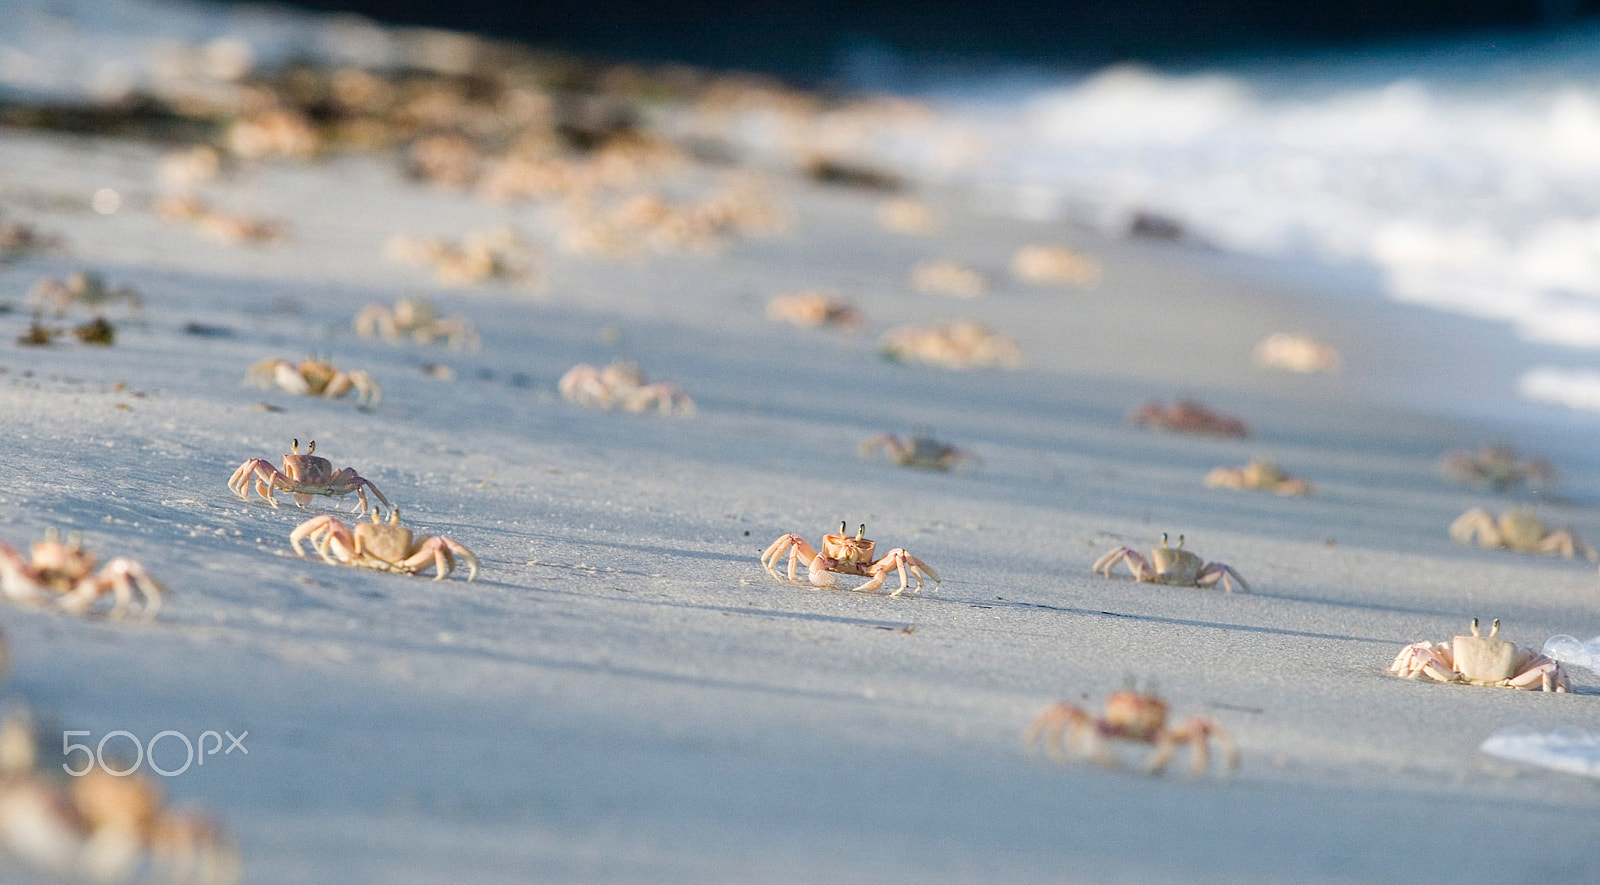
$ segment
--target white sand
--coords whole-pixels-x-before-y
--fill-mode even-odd
[[[0,206],[67,236],[73,254],[0,266],[0,296],[17,303],[35,279],[89,266],[144,293],[146,326],[123,324],[113,349],[13,347],[27,314],[1,315],[0,408],[12,440],[0,453],[0,537],[21,544],[53,525],[81,531],[95,550],[140,558],[175,591],[155,625],[112,625],[8,607],[14,690],[54,713],[64,729],[249,733],[249,750],[166,781],[176,800],[215,808],[240,836],[250,881],[572,881],[1591,881],[1600,877],[1600,784],[1494,758],[1477,748],[1497,728],[1596,728],[1600,676],[1574,669],[1575,694],[1551,695],[1406,682],[1383,671],[1403,643],[1461,632],[1471,617],[1502,618],[1508,637],[1536,648],[1550,635],[1600,633],[1600,580],[1590,565],[1453,546],[1444,527],[1465,508],[1506,502],[1442,483],[1433,462],[1442,450],[1503,438],[1556,459],[1571,498],[1596,501],[1600,475],[1572,427],[1474,423],[1473,398],[1511,397],[1522,353],[1506,331],[1388,303],[1336,299],[1183,247],[1097,240],[1071,229],[961,215],[934,240],[879,233],[868,196],[780,181],[798,225],[788,236],[736,242],[721,255],[609,263],[550,256],[547,296],[491,287],[431,292],[422,272],[380,259],[390,233],[455,235],[506,220],[540,232],[540,216],[401,184],[388,165],[365,159],[262,168],[207,192],[222,207],[291,219],[293,242],[263,249],[218,245],[148,215],[153,148],[0,133]],[[460,539],[484,560],[479,581],[435,583],[294,559],[286,535],[307,514],[233,499],[223,482],[245,457],[277,457],[294,436],[380,485],[418,529]],[[1018,741],[1030,718],[1056,699],[1095,705],[1128,676],[1157,680],[1177,715],[1210,713],[1236,734],[1245,762],[1232,781],[1189,781],[1045,762]],[[936,592],[894,599],[777,583],[755,556],[781,532],[816,538],[843,520],[929,561],[946,579]],[[881,361],[873,341],[889,325],[973,316],[1022,341],[1024,369],[954,372]],[[683,385],[700,407],[689,421],[586,410],[559,400],[554,382],[570,365],[617,357]],[[1148,548],[1164,530],[1244,574],[1254,596],[1093,577],[1088,564],[1118,543]],[[347,325],[360,305],[424,291],[483,330],[477,355],[357,339]],[[247,365],[315,350],[376,377],[386,392],[376,411],[242,387]],[[1256,437],[1223,442],[1147,433],[1121,423],[1135,402],[1186,393],[1247,419]],[[1003,272],[1019,244],[1070,241],[1108,262],[1096,291],[1022,287]],[[984,464],[968,472],[925,474],[855,457],[862,438],[920,427],[980,454]],[[1349,370],[1335,378],[1265,374],[1248,363],[1254,341],[1277,329],[1313,331],[1343,349]],[[871,331],[855,335],[778,327],[763,318],[769,296],[831,286],[858,302]],[[1202,488],[1206,470],[1268,453],[1319,487],[1309,501]],[[978,302],[910,293],[903,276],[915,262],[948,255],[989,273],[997,285]],[[102,186],[122,190],[128,208],[110,217],[62,207]],[[1543,515],[1600,541],[1600,520],[1589,507],[1545,506]],[[231,327],[232,338],[183,335],[188,321]],[[453,384],[424,376],[426,361],[454,367]]]

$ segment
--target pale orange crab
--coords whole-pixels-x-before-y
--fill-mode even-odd
[[[898,573],[900,586],[889,595],[898,596],[909,588],[908,572],[916,581],[914,592],[921,592],[924,572],[938,584],[941,579],[931,567],[902,548],[891,549],[882,559],[873,560],[875,542],[866,538],[864,523],[854,538],[847,535],[847,523],[841,522],[839,533],[824,535],[820,554],[801,536],[792,533],[781,536],[766,549],[761,558],[761,563],[774,578],[783,579],[776,567],[788,552],[787,580],[798,583],[797,569],[802,560],[809,562],[808,579],[812,585],[824,588],[837,587],[834,573],[867,577],[871,579],[855,589],[859,592],[871,593],[883,586],[889,574]]]
[[[118,556],[97,571],[98,557],[83,548],[81,536],[73,532],[64,543],[53,527],[47,531],[44,540],[32,542],[27,557],[0,541],[0,594],[12,601],[43,605],[52,603],[73,614],[86,614],[103,597],[109,594],[115,599],[108,616],[118,620],[135,607],[145,619],[153,618],[160,607],[164,588],[136,560]]]
[[[619,408],[629,412],[643,412],[653,407],[665,415],[691,416],[695,409],[694,403],[677,383],[669,381],[648,383],[636,364],[618,360],[602,369],[586,364],[575,365],[558,381],[558,390],[565,399],[576,404],[605,409]]]
[[[283,455],[281,472],[264,459],[254,458],[243,463],[230,478],[227,487],[242,499],[247,499],[252,480],[257,493],[275,508],[278,504],[273,491],[282,491],[292,494],[298,506],[304,508],[314,495],[342,497],[353,492],[357,495],[357,505],[352,512],[366,513],[370,507],[367,497],[368,490],[386,507],[394,507],[377,487],[348,467],[335,472],[329,459],[314,455],[316,442],[312,440],[305,455],[298,452],[298,439],[293,439],[291,452]]]
[[[1438,682],[1557,692],[1570,692],[1570,683],[1559,662],[1532,649],[1498,638],[1500,620],[1494,620],[1488,637],[1481,637],[1478,618],[1471,621],[1471,634],[1436,643],[1421,641],[1404,646],[1390,666],[1389,672],[1405,678],[1428,678]]]
[[[1269,491],[1282,496],[1307,496],[1313,493],[1313,486],[1305,479],[1289,476],[1273,460],[1258,458],[1239,468],[1218,467],[1209,472],[1203,481],[1207,487],[1240,490],[1252,490]]]
[[[1529,509],[1513,508],[1496,517],[1482,508],[1472,508],[1456,519],[1449,528],[1449,534],[1456,542],[1470,546],[1475,545],[1487,548],[1503,548],[1518,552],[1557,553],[1569,559],[1580,553],[1591,562],[1600,561],[1600,555],[1569,528],[1550,529]]]
[[[1221,724],[1209,716],[1197,713],[1175,727],[1167,727],[1168,703],[1151,691],[1142,693],[1130,687],[1107,696],[1102,715],[1097,717],[1077,706],[1063,702],[1048,707],[1035,718],[1023,735],[1024,745],[1041,744],[1048,755],[1057,761],[1064,761],[1068,750],[1079,757],[1117,768],[1121,764],[1107,744],[1112,740],[1155,745],[1155,749],[1143,767],[1146,773],[1155,774],[1163,771],[1181,745],[1188,744],[1191,749],[1190,775],[1195,778],[1205,773],[1210,764],[1209,741],[1215,739],[1222,753],[1224,771],[1238,769],[1239,754],[1231,737]]]
[[[1092,566],[1092,570],[1110,578],[1113,568],[1120,562],[1126,562],[1131,573],[1139,581],[1178,586],[1209,587],[1220,581],[1227,592],[1233,592],[1233,582],[1237,582],[1241,592],[1249,593],[1250,589],[1245,580],[1228,564],[1216,562],[1206,562],[1193,553],[1183,549],[1184,536],[1180,534],[1177,548],[1169,546],[1167,533],[1161,535],[1161,546],[1152,549],[1148,560],[1130,547],[1120,546],[1101,556]]]
[[[392,509],[387,523],[381,523],[375,511],[369,523],[356,523],[352,530],[330,515],[320,515],[304,522],[291,533],[290,539],[298,556],[306,556],[300,542],[309,540],[323,559],[330,564],[342,564],[400,574],[416,574],[431,565],[435,573],[434,581],[442,580],[453,571],[457,556],[467,563],[469,582],[475,579],[479,568],[478,559],[472,551],[453,539],[442,536],[416,537],[410,529],[399,524],[399,509]]]
[[[882,449],[896,465],[928,470],[946,471],[952,467],[978,461],[977,456],[966,450],[941,443],[925,433],[917,432],[904,440],[892,434],[881,434],[865,440],[860,447],[860,457],[869,458]]]
[[[365,371],[356,370],[347,372],[339,369],[326,359],[308,357],[297,364],[281,359],[266,359],[253,364],[247,372],[247,380],[259,387],[280,389],[290,393],[334,399],[341,398],[352,390],[356,391],[358,405],[375,407],[381,399],[382,389]]]

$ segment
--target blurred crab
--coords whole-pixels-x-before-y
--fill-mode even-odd
[[[1549,462],[1541,458],[1522,458],[1509,446],[1489,444],[1474,452],[1453,449],[1440,457],[1440,471],[1450,481],[1487,487],[1497,493],[1519,483],[1525,483],[1534,490],[1545,489],[1554,483],[1555,473]]]
[[[388,523],[381,523],[375,511],[370,523],[356,523],[352,530],[330,515],[315,516],[293,530],[289,538],[298,555],[305,556],[301,541],[309,540],[323,560],[331,564],[342,564],[393,573],[416,574],[431,565],[435,573],[433,580],[443,580],[455,568],[455,558],[459,557],[468,564],[468,582],[475,579],[479,566],[474,553],[453,539],[442,536],[416,537],[410,529],[399,524],[398,508],[391,510]]]
[[[943,471],[955,466],[979,461],[978,457],[969,451],[940,443],[926,433],[915,432],[906,441],[892,434],[881,434],[865,440],[860,447],[860,457],[869,458],[880,450],[885,450],[892,461],[897,465],[929,470]]]
[[[1149,561],[1129,547],[1120,546],[1101,556],[1092,566],[1092,570],[1110,578],[1114,567],[1121,562],[1126,562],[1131,573],[1139,581],[1178,586],[1209,587],[1220,581],[1227,592],[1233,592],[1233,582],[1237,581],[1241,592],[1250,593],[1250,588],[1243,578],[1230,566],[1224,563],[1206,563],[1199,556],[1183,549],[1184,536],[1180,534],[1177,548],[1168,546],[1168,535],[1164,532],[1161,537],[1161,547],[1152,548]]]
[[[1571,690],[1569,681],[1559,662],[1532,649],[1498,638],[1500,620],[1494,619],[1488,637],[1481,637],[1478,618],[1471,621],[1471,634],[1435,644],[1425,640],[1404,646],[1389,668],[1389,672],[1407,678],[1426,677],[1438,682],[1501,687],[1552,692],[1567,692]]]
[[[356,390],[358,405],[375,407],[381,399],[382,389],[366,372],[358,370],[346,372],[338,369],[328,360],[308,357],[297,364],[280,359],[265,359],[251,366],[247,374],[247,380],[262,388],[278,388],[290,393],[334,399],[342,397],[352,390]]]
[[[772,299],[767,305],[767,315],[770,320],[808,327],[833,326],[851,330],[859,329],[863,324],[862,316],[853,306],[829,292],[817,290],[782,294]]]
[[[1256,366],[1304,374],[1326,374],[1338,372],[1342,364],[1341,355],[1337,349],[1308,335],[1279,332],[1268,335],[1256,344],[1252,352],[1252,360]]]
[[[977,271],[951,259],[942,259],[917,264],[911,271],[909,277],[911,287],[916,291],[927,294],[938,294],[964,298],[975,298],[987,293],[988,283],[984,276]]]
[[[928,327],[900,326],[886,332],[879,338],[879,351],[885,358],[895,362],[916,361],[954,369],[996,366],[1015,369],[1021,362],[1021,348],[1014,339],[994,332],[980,322],[970,321],[936,324]]]
[[[52,278],[43,279],[36,284],[27,296],[29,306],[57,317],[65,316],[75,304],[97,307],[116,301],[125,302],[131,311],[138,311],[142,306],[141,298],[135,290],[128,286],[109,288],[99,274],[88,271],[79,271],[68,276],[65,282]]]
[[[898,572],[900,586],[890,596],[898,596],[909,588],[908,573],[917,580],[914,592],[920,592],[924,572],[937,583],[941,582],[939,576],[931,567],[902,548],[891,549],[882,559],[873,560],[875,542],[865,538],[865,524],[861,526],[854,539],[846,534],[847,523],[841,522],[839,533],[823,536],[821,553],[814,550],[804,538],[796,534],[785,534],[771,544],[761,556],[761,563],[774,578],[783,579],[776,567],[788,553],[787,580],[798,583],[797,569],[801,560],[809,563],[808,579],[812,585],[826,589],[838,586],[832,573],[869,577],[869,581],[855,588],[858,592],[873,592],[882,587],[889,573]]]
[[[1142,404],[1129,415],[1129,423],[1158,430],[1205,435],[1243,438],[1249,434],[1246,426],[1238,419],[1214,412],[1194,400],[1179,400],[1168,404],[1149,402]]]
[[[281,472],[264,459],[248,459],[230,477],[228,488],[245,501],[253,479],[256,492],[276,508],[275,490],[291,493],[299,507],[304,508],[313,495],[343,496],[353,492],[357,494],[357,505],[352,512],[365,514],[369,508],[367,489],[386,507],[394,508],[377,487],[348,467],[335,472],[329,459],[314,455],[316,441],[312,440],[305,455],[298,453],[298,439],[293,439],[291,452],[283,455]]]
[[[166,805],[156,780],[131,768],[114,774],[101,765],[82,766],[69,781],[55,765],[41,769],[39,739],[32,715],[14,707],[0,723],[0,844],[9,856],[56,875],[98,882],[119,882],[133,878],[147,855],[158,880],[197,885],[232,885],[242,875],[236,846],[223,827],[204,814],[177,810]]]
[[[1600,562],[1600,555],[1569,528],[1549,529],[1530,509],[1513,508],[1496,517],[1482,508],[1472,508],[1456,519],[1449,528],[1450,537],[1458,543],[1494,549],[1501,548],[1521,552],[1544,553],[1558,553],[1566,558],[1572,558],[1579,552],[1591,562]]]
[[[1093,257],[1059,245],[1030,245],[1019,248],[1013,255],[1012,266],[1013,275],[1024,282],[1039,284],[1064,284],[1080,286],[1093,286],[1099,283],[1103,274],[1101,263]]]
[[[579,364],[566,372],[557,384],[562,397],[573,403],[605,409],[620,408],[629,412],[642,412],[655,406],[663,414],[677,414],[684,417],[694,414],[694,403],[675,382],[647,383],[637,364],[618,360],[601,370],[587,364]]]
[[[1223,754],[1224,772],[1238,769],[1239,755],[1230,735],[1215,719],[1198,713],[1175,727],[1167,727],[1168,704],[1151,690],[1142,693],[1130,687],[1107,696],[1102,715],[1097,717],[1077,706],[1063,702],[1048,707],[1035,718],[1023,735],[1024,745],[1040,744],[1053,760],[1064,761],[1068,750],[1079,757],[1113,767],[1121,764],[1107,744],[1108,740],[1150,744],[1156,747],[1143,767],[1146,773],[1155,774],[1164,770],[1180,745],[1189,744],[1191,751],[1190,777],[1204,775],[1209,766],[1209,741],[1214,738]]]
[[[1257,458],[1240,468],[1217,467],[1208,473],[1204,480],[1206,487],[1242,490],[1255,490],[1270,491],[1283,496],[1304,496],[1312,494],[1314,488],[1307,480],[1286,475],[1273,460]]]
[[[374,303],[363,307],[356,315],[353,321],[354,330],[362,337],[382,336],[385,340],[395,342],[408,335],[418,344],[430,344],[442,338],[451,349],[477,350],[480,340],[477,330],[470,320],[460,317],[440,317],[432,303],[425,298],[415,297],[403,297],[391,308]]]
[[[81,615],[88,613],[98,601],[109,594],[115,600],[107,616],[118,620],[134,609],[145,619],[153,618],[161,606],[163,587],[137,561],[124,557],[115,558],[96,571],[97,557],[83,548],[80,534],[72,533],[64,543],[54,528],[47,530],[44,540],[32,542],[28,557],[0,541],[0,593],[12,601],[44,605],[52,604],[71,613]]]

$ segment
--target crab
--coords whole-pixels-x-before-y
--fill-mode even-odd
[[[164,802],[160,786],[151,777],[121,762],[104,762],[120,769],[116,773],[97,765],[86,766],[73,778],[63,778],[55,765],[42,766],[38,734],[33,715],[13,702],[0,727],[0,843],[10,858],[19,859],[43,871],[100,882],[121,882],[134,877],[148,855],[156,880],[199,885],[229,885],[238,881],[241,873],[237,849],[224,827],[202,813],[175,810]]]
[[[1059,245],[1030,245],[1019,248],[1013,255],[1012,266],[1013,275],[1022,281],[1035,284],[1064,284],[1080,286],[1093,286],[1099,283],[1103,274],[1101,263],[1095,258]]]
[[[72,533],[64,543],[54,528],[48,530],[44,540],[31,543],[28,557],[0,541],[0,593],[12,601],[55,606],[77,615],[87,614],[99,600],[109,594],[115,600],[107,616],[119,620],[134,609],[145,619],[153,618],[161,605],[164,588],[137,561],[124,557],[115,558],[97,571],[97,557],[83,548],[80,534]]]
[[[275,508],[279,505],[273,491],[284,491],[292,494],[298,506],[304,508],[313,495],[342,496],[355,492],[358,505],[351,511],[364,514],[369,510],[368,489],[383,506],[394,508],[377,487],[348,467],[335,472],[329,459],[314,455],[316,442],[312,440],[304,456],[298,452],[298,439],[293,439],[290,453],[283,454],[281,471],[265,460],[256,458],[245,461],[230,477],[227,487],[243,500],[247,500],[252,480],[257,493]]]
[[[1021,346],[1011,337],[996,333],[980,322],[968,320],[922,327],[907,325],[890,329],[881,336],[878,343],[881,356],[893,362],[915,361],[953,369],[991,367],[1016,368],[1021,362]]]
[[[808,580],[816,587],[831,588],[838,586],[833,573],[869,577],[869,581],[855,588],[858,592],[871,593],[883,586],[889,574],[898,573],[900,586],[889,595],[898,597],[910,587],[907,573],[916,580],[915,592],[921,592],[924,572],[938,584],[941,579],[931,567],[902,548],[893,549],[880,559],[873,560],[875,542],[866,538],[863,523],[854,539],[847,534],[847,523],[841,522],[839,532],[823,536],[820,554],[799,534],[782,535],[768,547],[761,556],[761,563],[774,578],[783,579],[777,569],[786,552],[788,556],[787,580],[798,583],[797,569],[801,561],[809,562]]]
[[[909,273],[910,286],[920,293],[946,295],[963,298],[975,298],[986,294],[988,287],[987,279],[977,271],[951,259],[942,259],[917,264]]]
[[[465,561],[468,567],[468,583],[475,579],[480,565],[475,554],[459,542],[444,536],[416,537],[410,529],[399,524],[399,510],[392,509],[387,523],[380,522],[375,511],[370,523],[357,522],[352,530],[330,515],[315,516],[293,530],[289,538],[298,556],[306,556],[300,542],[309,540],[323,560],[331,564],[342,564],[400,574],[417,574],[431,564],[435,574],[433,581],[442,580],[454,570],[456,556]]]
[[[115,301],[124,301],[131,311],[138,312],[142,306],[141,298],[133,288],[126,286],[110,288],[99,274],[89,271],[79,271],[68,276],[65,282],[52,278],[40,280],[28,294],[29,307],[60,317],[65,316],[75,304],[97,307]]]
[[[851,305],[828,291],[809,290],[780,295],[772,299],[767,305],[767,315],[770,320],[806,327],[834,326],[850,330],[859,329],[863,324],[863,316]]]
[[[1404,646],[1390,666],[1389,672],[1405,678],[1428,678],[1438,682],[1557,692],[1570,692],[1570,683],[1559,662],[1532,649],[1498,638],[1500,620],[1494,619],[1488,638],[1480,635],[1479,620],[1474,618],[1471,623],[1471,636],[1454,636],[1453,640],[1434,643],[1424,640]]]
[[[1110,578],[1116,564],[1126,561],[1130,572],[1139,581],[1178,586],[1209,587],[1220,581],[1227,592],[1233,592],[1233,582],[1237,582],[1241,592],[1249,593],[1250,589],[1245,580],[1230,566],[1224,563],[1204,562],[1199,556],[1183,549],[1185,537],[1180,534],[1177,548],[1169,547],[1167,533],[1161,535],[1161,546],[1152,549],[1148,560],[1129,547],[1120,546],[1101,556],[1092,566],[1092,570]]]
[[[637,364],[618,360],[601,370],[587,363],[574,366],[558,381],[558,389],[563,397],[572,403],[606,409],[619,408],[629,412],[642,412],[655,406],[662,414],[677,414],[684,417],[694,414],[694,403],[675,382],[647,383]]]
[[[362,337],[380,335],[387,341],[398,341],[405,335],[420,344],[430,344],[442,338],[451,349],[477,350],[480,343],[478,332],[470,320],[460,317],[440,317],[432,303],[426,299],[418,297],[407,297],[399,299],[392,308],[370,303],[358,312],[353,321],[354,330]]]
[[[1578,552],[1591,562],[1600,562],[1600,555],[1569,528],[1549,529],[1530,509],[1513,508],[1496,517],[1482,508],[1472,508],[1456,519],[1449,528],[1450,537],[1457,542],[1470,546],[1474,544],[1486,548],[1503,548],[1518,552],[1557,553],[1566,558],[1573,558]]]
[[[1130,423],[1158,430],[1205,435],[1242,438],[1248,435],[1248,429],[1240,419],[1214,412],[1198,402],[1191,400],[1179,400],[1168,404],[1149,402],[1142,404],[1131,413],[1128,419]]]
[[[929,470],[943,471],[955,466],[977,461],[977,456],[968,451],[941,443],[924,433],[917,432],[904,441],[893,434],[880,434],[864,441],[860,447],[860,456],[867,459],[880,450],[886,450],[889,458],[897,465]]]
[[[1525,483],[1534,490],[1545,489],[1554,483],[1555,473],[1549,462],[1541,458],[1522,458],[1509,446],[1490,444],[1482,447],[1476,452],[1457,450],[1447,452],[1440,458],[1440,470],[1449,481],[1489,487],[1493,492],[1501,492],[1518,483]]]
[[[1252,352],[1252,361],[1259,367],[1305,374],[1329,374],[1338,372],[1342,364],[1341,355],[1337,349],[1308,335],[1277,332],[1267,336],[1257,343]]]
[[[366,372],[358,370],[346,372],[337,368],[328,360],[309,356],[297,364],[281,359],[266,359],[253,364],[247,372],[247,380],[263,388],[278,388],[291,393],[335,399],[342,397],[352,390],[356,390],[358,405],[375,407],[381,399],[382,389]]]
[[[1210,762],[1209,741],[1215,739],[1222,753],[1224,772],[1238,769],[1239,755],[1229,733],[1213,718],[1198,713],[1172,728],[1167,727],[1168,703],[1152,691],[1140,692],[1130,687],[1107,696],[1101,716],[1095,716],[1080,707],[1064,702],[1051,705],[1037,716],[1023,735],[1024,745],[1040,744],[1052,759],[1064,762],[1067,749],[1079,757],[1117,768],[1121,764],[1108,745],[1109,740],[1155,745],[1154,750],[1144,766],[1147,775],[1163,771],[1181,745],[1188,744],[1191,749],[1190,777],[1198,777],[1207,771]]]
[[[1209,472],[1204,479],[1206,487],[1242,490],[1246,489],[1270,491],[1283,496],[1305,496],[1313,493],[1312,485],[1306,480],[1286,475],[1273,460],[1257,458],[1240,468],[1218,467]]]

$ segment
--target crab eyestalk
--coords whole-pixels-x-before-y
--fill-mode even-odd
[[[856,540],[860,541],[865,540],[865,524],[860,524],[857,536],[856,535]]]
[[[841,521],[839,532],[839,536],[843,537],[847,535],[847,521]]]

